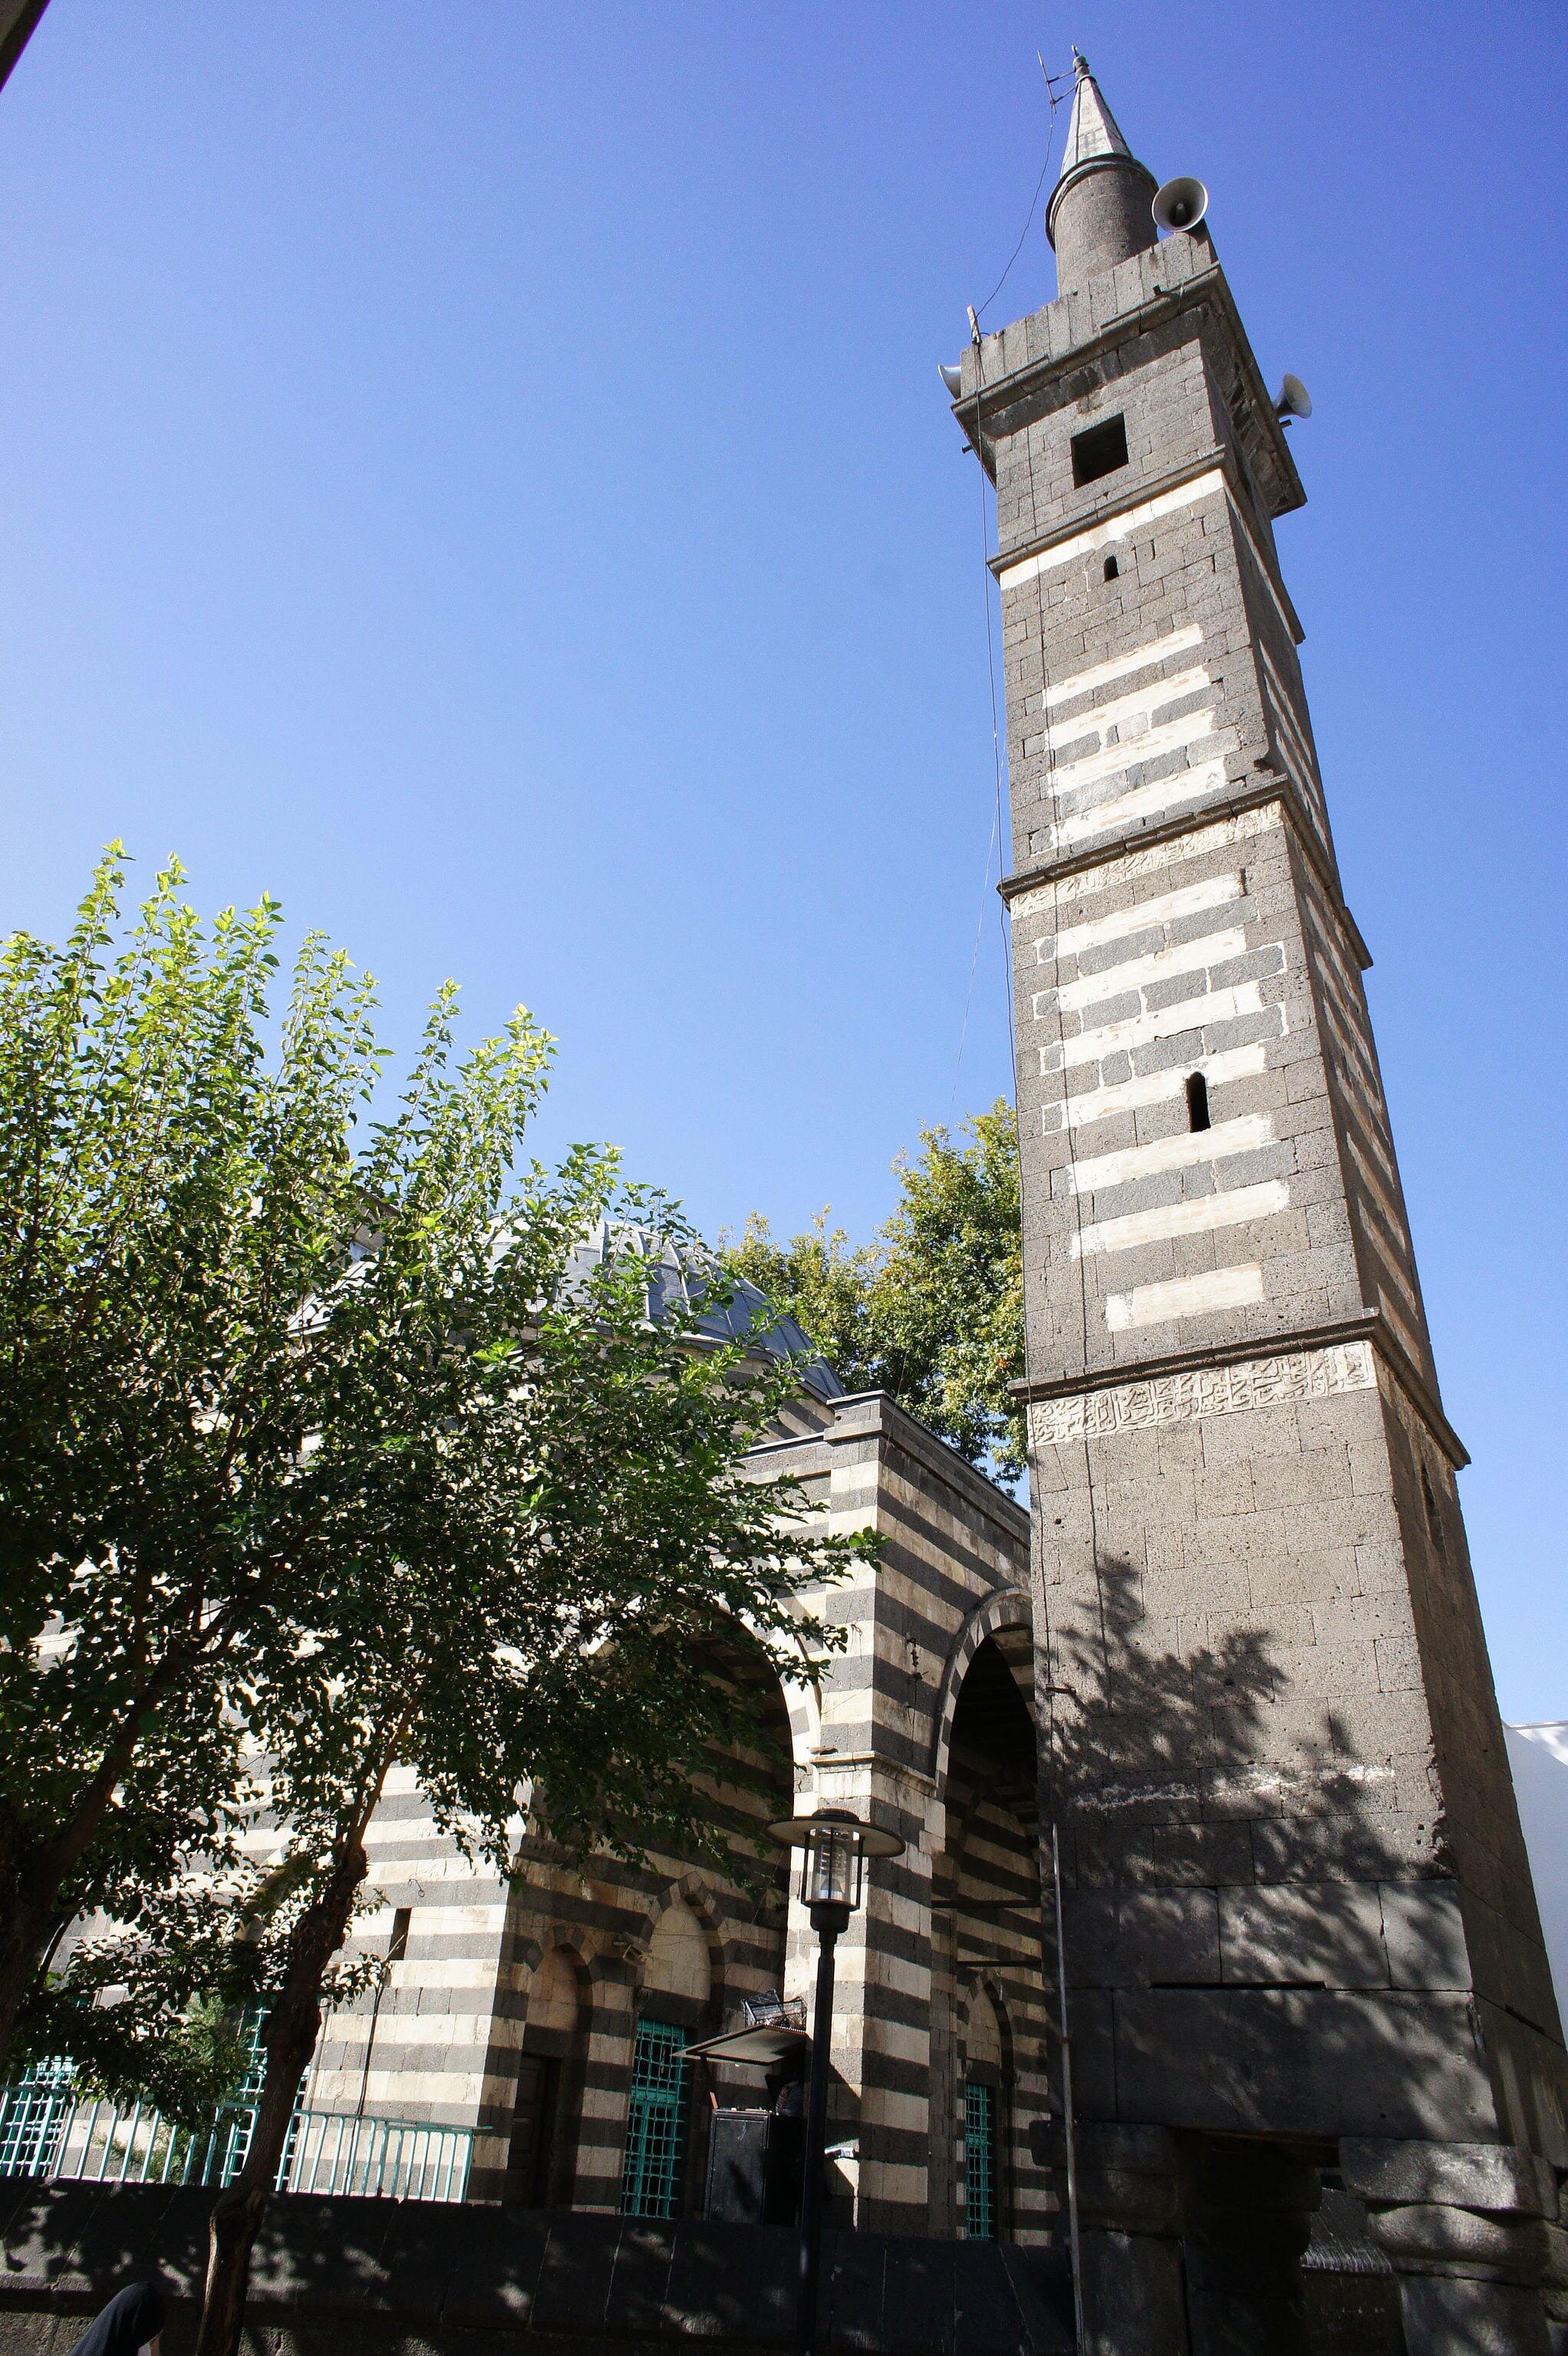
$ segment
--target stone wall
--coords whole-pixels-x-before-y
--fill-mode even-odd
[[[652,2224],[600,2216],[294,2196],[273,2202],[258,2238],[245,2335],[246,2356],[517,2356],[528,2350],[624,2356],[697,2343],[720,2351],[776,2350],[794,2346],[797,2237],[783,2229]],[[193,2344],[211,2194],[146,2188],[40,2187],[0,2181],[0,2356],[63,2356],[91,2315],[129,2279],[156,2279],[172,2303],[164,2356],[184,2356]],[[1059,2273],[1004,2246],[828,2236],[824,2276],[825,2318],[832,2341],[890,2356],[1065,2356],[1072,2340]]]

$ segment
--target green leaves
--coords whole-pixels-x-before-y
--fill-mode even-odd
[[[884,1388],[976,1462],[987,1458],[1005,1479],[1021,1475],[1026,1461],[1024,1421],[1008,1387],[1023,1374],[1023,1287],[1017,1128],[1013,1108],[1002,1098],[988,1111],[969,1118],[967,1145],[955,1145],[945,1128],[923,1130],[921,1156],[898,1162],[900,1205],[870,1245],[854,1246],[821,1215],[811,1230],[779,1247],[756,1214],[726,1249],[727,1264],[797,1318],[849,1388]]]
[[[711,1832],[696,1784],[710,1745],[746,1724],[734,1681],[693,1665],[739,1654],[789,1674],[834,1642],[811,1606],[862,1542],[830,1537],[792,1483],[752,1478],[738,1462],[782,1412],[795,1378],[704,1330],[721,1280],[670,1205],[623,1187],[613,1151],[579,1145],[552,1173],[520,1155],[555,1050],[520,1008],[499,1035],[459,1053],[454,986],[439,991],[400,1098],[383,1121],[365,1116],[381,1073],[371,984],[316,935],[304,938],[274,1016],[281,910],[271,898],[200,926],[173,862],[123,924],[119,852],[109,852],[63,948],[17,935],[0,952],[0,2047],[30,1986],[30,2036],[56,2035],[74,2005],[105,2083],[177,2044],[197,1992],[260,1972],[304,2036],[362,1875],[362,1832],[393,1765],[414,1771],[442,1823],[465,1848],[508,1868],[518,1805],[542,1791],[557,1838],[635,1856],[649,1840],[690,1850]],[[194,1871],[233,1875],[240,1834],[262,1825],[291,1863],[289,1904],[245,1919],[214,1897],[197,1927],[176,1903]],[[91,2004],[93,1955],[40,1988],[36,1964],[61,1917],[92,1907],[132,1927],[112,1963],[131,1992],[108,2014]]]

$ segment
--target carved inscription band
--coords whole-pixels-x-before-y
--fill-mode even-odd
[[[1376,1387],[1371,1344],[1360,1341],[1214,1367],[1191,1369],[1088,1394],[1033,1403],[1029,1409],[1030,1433],[1036,1446],[1051,1446],[1211,1415],[1240,1412]]]

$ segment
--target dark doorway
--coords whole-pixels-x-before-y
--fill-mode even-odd
[[[503,2200],[509,2205],[535,2208],[546,2205],[559,2107],[561,2064],[558,2057],[524,2053],[520,2058]]]

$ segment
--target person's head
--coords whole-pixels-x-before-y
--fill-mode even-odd
[[[101,2311],[85,2335],[76,2344],[69,2356],[138,2356],[138,2351],[155,2341],[165,2321],[165,2302],[159,2290],[150,2282],[139,2282],[125,2286]]]

